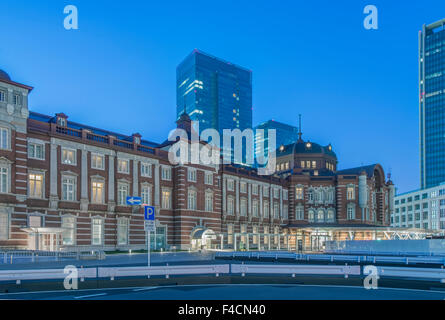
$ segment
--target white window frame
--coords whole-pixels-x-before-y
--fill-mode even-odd
[[[248,216],[247,215],[247,198],[242,197],[240,200],[240,215],[244,217]]]
[[[37,171],[29,170],[28,175],[28,196],[29,198],[40,199],[44,199],[45,197],[45,173],[41,171]],[[35,189],[32,193],[31,186],[32,186],[31,179],[31,175],[36,176],[41,176],[41,182],[40,186],[41,190],[40,189],[40,194],[35,194]],[[34,182],[34,188],[36,184]]]
[[[0,214],[0,236],[0,240],[4,241],[9,239],[10,237],[10,214],[9,212],[1,211]],[[1,229],[3,228],[3,232],[1,232],[2,231]]]
[[[150,163],[141,163],[141,177],[146,177],[151,178],[152,176],[152,164]]]
[[[240,182],[240,193],[247,193],[247,183],[245,182]]]
[[[76,176],[64,174],[61,178],[62,195],[62,201],[74,202],[77,201],[77,178]],[[68,190],[67,188],[66,198],[64,192],[65,185],[64,181],[65,179],[69,179],[73,181],[72,185],[73,189],[71,193],[69,194],[72,194],[72,200],[68,195]]]
[[[32,142],[29,142],[28,145],[28,158],[32,159],[41,160],[45,160],[45,144]],[[37,154],[37,147],[40,147],[41,149],[41,157],[39,157],[35,154]],[[32,155],[31,150],[33,150],[34,151]],[[31,148],[32,146],[33,148],[33,149]]]
[[[252,213],[253,217],[258,217],[259,215],[259,203],[257,199],[253,199],[252,202]]]
[[[92,169],[101,170],[105,170],[105,155],[97,153],[92,153],[91,156],[91,167]],[[98,162],[97,163],[97,158],[101,157],[99,158],[101,158],[100,165],[101,166],[97,166]],[[96,157],[96,161],[94,160]]]
[[[104,219],[101,217],[92,217],[91,222],[91,245],[97,245],[97,246],[105,244],[104,243]],[[100,239],[99,243],[95,243],[95,226],[97,226],[100,225]],[[100,224],[96,224],[97,220],[98,221],[102,222]]]
[[[77,151],[76,149],[66,148],[63,147],[61,151],[61,163],[67,165],[71,165],[76,166],[77,164]],[[69,159],[65,158],[64,151],[66,151],[66,155],[69,153],[67,152],[72,152],[73,154],[73,163],[70,163],[66,161]]]
[[[171,167],[163,166],[161,168],[161,179],[165,181],[171,181],[172,177],[172,172]]]
[[[194,168],[187,168],[187,181],[190,182],[197,182],[197,170]]]
[[[105,179],[103,179],[93,178],[91,181],[91,203],[94,204],[104,204],[105,202]],[[98,189],[97,186],[98,184],[102,184],[102,186],[101,199],[97,199],[97,198],[95,195],[95,189],[99,190]],[[95,186],[96,183],[96,188]]]
[[[230,191],[234,191],[234,189],[235,181],[232,179],[227,179],[227,190]]]
[[[172,190],[168,188],[163,188],[161,192],[161,203],[162,209],[165,209],[170,210],[172,207]],[[168,198],[166,202],[165,195],[168,194]]]
[[[227,201],[227,214],[230,215],[234,215],[235,208],[233,207],[235,207],[235,203],[234,198],[233,196],[228,196]]]
[[[127,205],[126,200],[127,196],[129,196],[130,192],[130,185],[128,182],[120,181],[118,182],[117,191],[118,205],[121,206],[125,206]]]
[[[75,216],[71,215],[65,215],[61,217],[61,227],[64,228],[68,229],[69,230],[64,230],[62,234],[62,241],[63,245],[76,245],[76,233],[77,235],[76,229],[77,223],[77,219]],[[66,221],[64,224],[64,220],[67,219],[73,219],[72,225],[74,226],[72,228],[65,226],[67,225]],[[66,243],[64,239],[65,239],[64,235],[68,233],[70,233],[71,243]]]
[[[10,174],[11,170],[11,166],[10,164],[5,162],[6,161],[1,161],[0,164],[0,193],[5,194],[11,193],[10,192],[11,184]],[[4,181],[3,176],[5,176],[5,184]]]
[[[213,182],[213,173],[210,172],[206,172],[205,175],[205,184],[207,185],[211,185],[215,184]]]
[[[213,192],[209,191],[206,191],[205,196],[205,211],[209,212],[213,212]]]
[[[197,193],[196,189],[192,188],[188,189],[188,195],[187,199],[188,206],[188,210],[197,210]]]
[[[11,139],[10,128],[4,127],[0,127],[0,149],[3,150],[11,150]]]
[[[346,196],[347,200],[355,200],[355,186],[353,185],[347,185],[346,188]]]
[[[127,218],[118,218],[117,221],[117,225],[116,230],[117,228],[117,235],[116,233],[117,239],[117,245],[120,246],[128,245],[129,243],[129,219]],[[125,231],[125,241],[123,242],[120,241],[122,238],[120,233],[123,231]]]
[[[150,184],[146,184],[146,183],[141,185],[141,196],[143,204],[148,205],[150,206],[152,203],[152,187]]]
[[[130,172],[130,160],[128,159],[118,159],[118,161],[117,172],[123,174],[129,174]],[[126,170],[122,170],[124,169],[122,165],[124,163],[126,163]]]

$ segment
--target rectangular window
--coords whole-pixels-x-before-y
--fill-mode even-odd
[[[102,245],[103,243],[103,219],[102,219],[96,218],[98,219],[93,219],[92,224],[92,245]]]
[[[270,217],[269,216],[269,203],[268,201],[264,201],[263,216],[266,218]]]
[[[278,219],[279,217],[279,208],[278,203],[274,202],[273,207],[274,211],[273,214],[275,219]]]
[[[233,244],[233,224],[228,224],[227,226],[228,240],[228,244]]]
[[[282,218],[285,220],[289,219],[288,218],[288,205],[283,205],[283,213]]]
[[[258,195],[258,186],[257,184],[253,184],[252,187],[252,194],[254,195]]]
[[[128,243],[128,219],[120,219],[118,220],[117,231],[117,239],[118,245],[127,245]]]
[[[162,167],[162,172],[161,177],[162,175],[162,180],[170,181],[171,179],[171,168],[167,167]]]
[[[92,203],[99,204],[105,203],[104,202],[104,183],[100,181],[92,181],[92,195],[91,200],[92,198]]]
[[[300,206],[298,207],[296,207],[296,220],[304,220],[304,207]]]
[[[354,207],[350,206],[347,209],[347,216],[348,220],[352,220],[355,219],[355,211]]]
[[[347,200],[354,200],[355,198],[355,187],[353,186],[348,186],[347,189]]]
[[[0,128],[0,149],[4,149],[8,150],[9,148],[10,143],[9,142],[9,129],[5,128]]]
[[[232,197],[228,197],[227,202],[227,212],[229,215],[233,215],[234,213],[234,198]]]
[[[205,197],[205,211],[210,212],[214,211],[213,210],[213,193],[209,192],[206,192]]]
[[[118,172],[121,173],[128,174],[129,172],[129,160],[119,159],[118,160]]]
[[[240,192],[243,193],[247,193],[247,183],[243,182],[241,182],[240,185]]]
[[[300,166],[302,167],[300,168],[305,168],[305,161],[301,161]]]
[[[62,163],[71,165],[75,165],[76,163],[76,151],[74,150],[66,149],[62,149]]]
[[[288,200],[288,190],[283,190],[283,200]]]
[[[0,240],[8,240],[9,238],[9,214],[4,212],[0,212]]]
[[[67,201],[76,201],[76,179],[75,177],[63,176],[62,179],[62,200]]]
[[[258,202],[255,198],[252,202],[252,213],[254,217],[258,217],[259,216],[258,207]]]
[[[263,227],[264,231],[264,244],[268,244],[269,242],[269,226],[265,226]]]
[[[129,193],[129,185],[126,183],[118,183],[118,205],[126,205],[126,200]]]
[[[141,193],[142,203],[146,205],[151,205],[151,186],[147,185],[143,185],[141,189]]]
[[[8,193],[9,191],[9,171],[7,167],[0,167],[0,193]]]
[[[275,226],[277,227],[274,227],[274,245],[278,245],[279,239],[280,241],[279,236],[279,227]]]
[[[164,189],[162,192],[162,208],[165,209],[170,209],[171,207],[171,191],[169,190]]]
[[[247,200],[248,199],[242,198],[240,202],[240,212],[241,216],[247,216]]]
[[[147,163],[141,163],[141,176],[144,177],[152,177],[152,165]]]
[[[268,197],[269,195],[269,187],[265,186],[263,188],[263,195],[264,197]]]
[[[279,188],[274,188],[274,198],[278,199],[279,197]]]
[[[195,190],[189,190],[188,193],[188,209],[191,210],[196,210],[197,206],[196,207],[197,198],[197,194]]]
[[[192,168],[188,168],[188,181],[191,182],[196,182],[197,180],[197,174],[196,169]]]
[[[75,217],[62,217],[62,221],[61,226],[65,229],[62,234],[62,237],[63,245],[74,245],[75,243],[75,231],[76,223],[75,225],[76,220]]]
[[[44,144],[30,143],[28,145],[28,157],[33,159],[44,160]]]
[[[304,198],[304,191],[303,187],[296,187],[295,190],[296,200],[303,200]]]
[[[104,156],[102,155],[96,154],[92,154],[91,159],[91,166],[93,169],[97,169],[102,170],[104,169]]]
[[[35,198],[43,198],[43,174],[39,174],[31,173],[28,176],[29,184],[29,188],[28,193],[30,197]]]
[[[227,181],[227,187],[228,191],[234,191],[234,180],[230,179],[228,180]]]
[[[16,105],[21,105],[21,95],[17,94],[13,94],[13,104]]]
[[[5,98],[6,96],[5,91],[1,90],[0,91],[0,102],[4,102],[6,98]]]
[[[252,241],[254,245],[257,245],[258,243],[258,226],[254,225],[252,228],[253,237],[253,241]]]
[[[208,185],[213,185],[213,174],[211,173],[206,172],[205,175],[205,184]]]

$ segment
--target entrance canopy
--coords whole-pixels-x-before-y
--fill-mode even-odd
[[[216,239],[216,235],[214,231],[210,229],[197,229],[192,235],[192,239],[196,240],[209,239]]]

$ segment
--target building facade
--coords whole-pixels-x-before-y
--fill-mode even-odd
[[[419,102],[420,156],[420,165],[421,187],[422,189],[434,187],[445,181],[445,19],[429,25],[424,25],[419,35]]]
[[[434,230],[438,231],[445,232],[445,185],[440,185],[432,188],[417,190],[411,192],[400,194],[395,197],[395,208],[394,213],[391,217],[391,226],[401,228],[410,228]]]
[[[51,116],[28,111],[28,95],[33,88],[13,81],[4,71],[0,75],[0,211],[0,248],[43,250],[70,250],[78,248],[112,250],[143,249],[146,245],[142,206],[127,206],[126,196],[140,196],[144,204],[155,206],[157,229],[151,241],[153,249],[187,248],[284,249],[321,250],[326,240],[365,239],[380,237],[380,232],[387,229],[392,210],[394,187],[391,181],[386,181],[382,167],[375,165],[337,171],[337,157],[330,145],[324,146],[300,139],[295,143],[277,149],[277,172],[269,176],[258,175],[257,170],[236,165],[172,164],[169,160],[170,143],[159,144],[144,139],[137,133],[128,136],[73,122],[64,112]],[[177,121],[177,127],[192,133],[191,118],[184,112]]]

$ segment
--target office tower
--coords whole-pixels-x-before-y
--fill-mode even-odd
[[[424,25],[422,30],[419,34],[419,102],[420,156],[420,164],[421,186],[422,189],[436,186],[445,181],[445,18],[440,21],[429,25]]]
[[[221,137],[221,148],[222,146],[223,129],[238,129],[243,130],[252,128],[252,71],[202,52],[195,49],[178,65],[176,73],[177,81],[177,119],[185,110],[193,121],[198,121],[200,134],[203,130],[210,128],[217,130]]]
[[[262,141],[264,144],[264,152],[266,157],[268,153],[268,139],[267,130],[272,129],[276,129],[276,146],[277,148],[282,145],[286,146],[297,141],[298,139],[298,128],[290,125],[273,120],[269,120],[260,124],[255,127],[255,156],[258,157],[260,153],[259,146]],[[259,129],[263,129],[263,132],[257,130]]]

